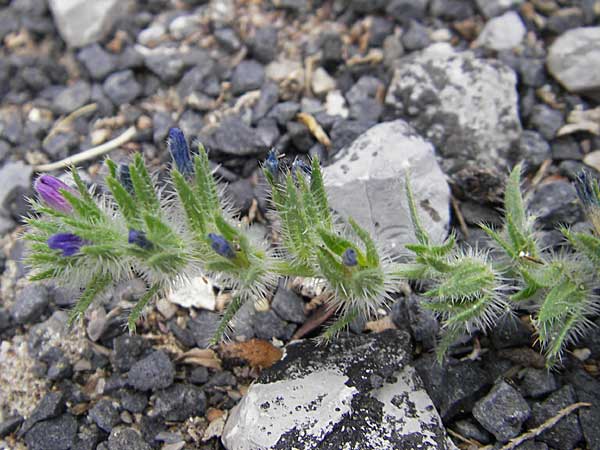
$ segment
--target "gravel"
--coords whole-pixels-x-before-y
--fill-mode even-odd
[[[160,389],[168,387],[173,383],[175,372],[174,366],[169,358],[164,352],[159,350],[152,353],[148,356],[136,362],[132,367],[128,373],[128,384],[134,388],[141,391],[146,391]]]

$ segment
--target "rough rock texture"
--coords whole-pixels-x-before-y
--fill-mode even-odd
[[[375,125],[360,136],[347,148],[341,151],[335,156],[332,164],[324,168],[324,176],[331,207],[345,218],[350,216],[377,236],[385,247],[393,252],[400,253],[405,243],[416,241],[410,220],[404,185],[405,169],[409,168],[413,191],[422,216],[422,222],[434,240],[441,241],[447,234],[449,219],[449,188],[443,173],[437,163],[432,145],[417,134],[413,128],[402,120]]]
[[[397,108],[400,115],[407,117],[411,124],[426,138],[431,140],[442,159],[441,164],[445,172],[451,174],[467,166],[507,169],[507,157],[514,141],[520,137],[521,127],[518,112],[517,79],[513,70],[498,61],[477,59],[471,52],[455,53],[445,44],[437,44],[429,47],[415,57],[409,57],[396,69],[385,100],[389,106]]]
[[[67,44],[73,47],[81,47],[96,42],[104,37],[111,29],[116,20],[126,12],[131,4],[130,0],[95,0],[91,2],[84,0],[50,0],[49,5],[60,33]]]
[[[312,342],[306,341],[287,347],[287,357],[263,373],[244,398],[232,411],[224,430],[222,438],[224,445],[230,450],[273,449],[379,449],[455,449],[447,438],[441,422],[414,369],[407,365],[410,352],[409,335],[396,331],[364,336],[342,337],[326,347],[315,347]]]
[[[567,90],[573,93],[585,93],[593,95],[596,99],[600,98],[600,47],[598,43],[600,39],[600,27],[586,27],[569,30],[556,39],[549,50],[546,63],[548,70]]]

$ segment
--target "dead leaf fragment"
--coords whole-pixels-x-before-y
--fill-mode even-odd
[[[223,344],[221,347],[221,352],[223,356],[230,358],[240,358],[248,362],[251,367],[261,369],[267,368],[271,366],[276,362],[280,360],[283,354],[282,350],[274,346],[270,343],[264,340],[258,339],[252,339],[247,342]]]
[[[199,365],[217,370],[221,370],[221,362],[217,355],[213,350],[209,349],[194,348],[186,352],[179,356],[176,360],[185,364]]]
[[[331,148],[331,142],[325,131],[323,129],[313,116],[307,113],[298,113],[297,118],[300,122],[304,124],[318,141],[327,148]]]

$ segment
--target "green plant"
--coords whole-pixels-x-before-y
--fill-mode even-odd
[[[407,174],[406,193],[417,242],[406,246],[415,256],[410,263],[395,263],[351,217],[346,222],[330,211],[319,162],[315,157],[309,166],[297,159],[290,170],[282,170],[275,152],[270,152],[262,168],[271,189],[273,207],[280,225],[281,243],[274,248],[250,232],[249,227],[239,220],[223,198],[210,171],[207,153],[201,145],[193,155],[181,131],[176,128],[169,131],[168,147],[174,159],[168,186],[160,189],[138,154],[129,165],[118,165],[107,159],[106,193],[99,195],[87,188],[73,168],[74,188],[46,174],[36,180],[35,187],[39,198],[31,200],[35,214],[28,219],[29,262],[33,280],[49,279],[82,289],[82,294],[70,315],[70,323],[78,319],[97,296],[114,284],[139,276],[147,282],[147,290],[129,314],[128,327],[132,333],[147,304],[185,279],[204,273],[234,292],[213,341],[221,338],[242,303],[268,297],[280,276],[299,276],[320,279],[331,293],[328,306],[338,311],[338,318],[322,335],[328,340],[359,316],[369,317],[384,307],[401,280],[427,281],[433,286],[425,292],[425,306],[440,316],[444,331],[437,353],[441,358],[461,333],[490,329],[502,315],[509,313],[520,302],[531,299],[540,305],[533,321],[549,363],[555,362],[568,341],[589,325],[588,315],[596,310],[593,291],[600,254],[600,239],[591,234],[562,231],[579,253],[556,255],[540,251],[533,228],[534,219],[526,214],[520,188],[520,166],[516,167],[509,178],[505,200],[505,226],[500,232],[483,226],[507,257],[498,263],[478,249],[460,249],[453,234],[442,244],[433,242],[421,224]],[[600,224],[599,185],[582,178],[579,190],[594,225]]]

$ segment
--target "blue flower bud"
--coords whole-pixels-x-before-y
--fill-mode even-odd
[[[42,175],[34,182],[34,187],[37,192],[46,205],[58,211],[65,213],[70,213],[74,210],[72,206],[61,193],[61,190],[67,191],[75,195],[78,195],[76,191],[57,178],[49,175]]]
[[[312,172],[312,168],[303,161],[302,159],[296,158],[293,163],[292,166],[293,171],[297,174],[298,172],[302,172],[305,174],[310,176]]]
[[[147,250],[151,249],[153,246],[152,242],[147,239],[146,234],[142,231],[131,229],[130,228],[128,236],[128,243],[136,245],[141,248]]]
[[[51,236],[47,241],[48,247],[54,250],[61,250],[63,256],[72,256],[79,251],[81,247],[86,243],[81,237],[71,233],[59,233]]]
[[[358,264],[356,251],[352,248],[347,248],[342,255],[342,262],[345,266],[350,267],[356,266]]]
[[[279,162],[276,153],[274,149],[273,149],[268,152],[268,154],[266,160],[265,159],[264,165],[274,178],[276,178],[278,174],[279,168]]]
[[[223,237],[214,233],[209,233],[208,237],[211,242],[211,248],[218,254],[226,258],[231,259],[235,257],[235,252],[232,247],[230,243]]]
[[[168,135],[167,145],[178,170],[183,174],[189,174],[193,173],[193,165],[189,148],[183,133],[180,128],[170,128]]]
[[[118,179],[121,184],[130,194],[134,194],[134,189],[133,184],[131,178],[130,169],[128,165],[124,164],[120,164],[118,168],[118,174],[117,172]]]

